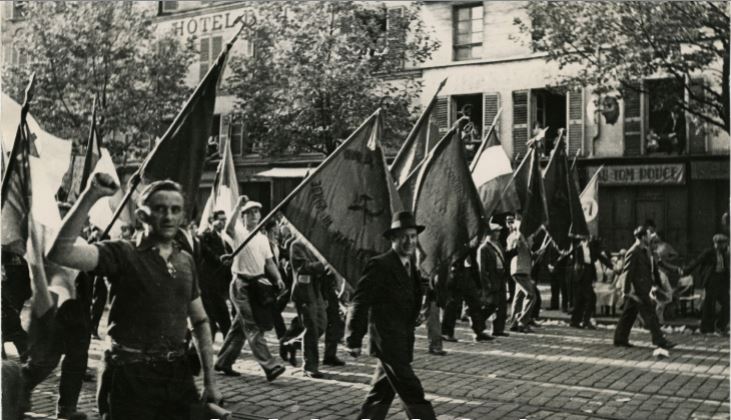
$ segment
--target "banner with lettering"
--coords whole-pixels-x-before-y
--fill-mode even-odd
[[[420,248],[423,252],[420,268],[431,278],[441,268],[450,265],[465,255],[471,246],[476,246],[479,239],[482,227],[485,223],[484,209],[466,160],[462,143],[455,134],[456,130],[452,128],[430,153],[419,174],[413,208],[417,223],[427,227],[419,237]]]
[[[390,245],[382,235],[390,226],[392,212],[401,210],[401,205],[394,183],[386,166],[380,144],[381,130],[380,112],[377,112],[352,134],[350,138],[329,157],[304,181],[302,186],[280,211],[286,218],[333,268],[351,284],[355,286],[368,259],[387,250]]]

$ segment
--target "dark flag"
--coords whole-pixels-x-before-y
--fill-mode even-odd
[[[575,164],[570,167],[569,179],[567,181],[569,194],[571,223],[569,230],[569,237],[578,237],[589,236],[591,232],[590,232],[584,212],[580,194],[579,193],[579,187],[578,175]]]
[[[146,182],[151,182],[157,180],[170,179],[181,184],[185,195],[188,199],[186,203],[186,216],[190,217],[196,205],[197,193],[202,175],[208,142],[211,133],[218,80],[224,68],[227,55],[232,46],[233,40],[227,44],[177,116],[143,164],[141,171],[142,179]]]
[[[297,187],[279,208],[282,214],[316,251],[341,275],[354,287],[357,283],[368,259],[387,250],[390,243],[381,235],[390,226],[392,212],[401,210],[401,204],[392,179],[387,169],[380,143],[381,133],[380,110],[365,121],[352,135]]]
[[[543,225],[548,223],[548,212],[546,204],[546,194],[544,190],[543,178],[541,174],[539,162],[539,157],[536,151],[535,147],[531,147],[515,172],[511,183],[514,187],[520,202],[522,221],[520,228],[521,233],[526,236],[531,235]],[[503,195],[510,194],[507,188]]]
[[[477,245],[485,217],[480,198],[476,189],[465,157],[464,148],[456,133],[457,129],[451,129],[431,152],[421,169],[419,174],[413,208],[417,222],[427,227],[419,237],[420,248],[423,252],[420,266],[427,276],[431,277],[441,268],[447,267],[467,253],[470,247]]]
[[[424,110],[404,142],[401,147],[390,167],[390,171],[397,185],[404,183],[409,175],[416,170],[426,157],[429,152],[436,144],[440,137],[438,127],[430,120],[437,100],[437,96],[447,81],[446,77],[439,85],[430,102]],[[409,207],[411,202],[408,202]]]

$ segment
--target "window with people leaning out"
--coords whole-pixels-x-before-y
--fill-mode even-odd
[[[646,96],[647,104],[646,122],[647,126],[644,145],[644,151],[646,155],[661,154],[683,154],[686,149],[686,127],[685,114],[682,108],[683,97],[683,85],[672,79],[660,79],[658,80],[644,80],[643,89]]]
[[[465,147],[467,160],[471,160],[479,147],[482,140],[483,122],[483,94],[458,95],[452,96],[452,121],[456,121],[463,117],[469,118],[462,121],[459,126],[459,135]]]
[[[548,157],[553,149],[558,137],[559,128],[565,128],[567,124],[566,103],[566,94],[557,89],[543,88],[542,89],[531,89],[531,109],[532,130],[531,137],[536,135],[545,128],[548,127],[544,142],[538,144],[539,151],[544,156]]]

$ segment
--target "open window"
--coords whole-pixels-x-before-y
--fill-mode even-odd
[[[562,93],[558,93],[554,90],[545,88],[531,90],[531,104],[532,108],[531,117],[531,137],[535,135],[545,127],[549,127],[541,152],[548,157],[553,149],[558,136],[559,129],[567,127],[567,117],[566,94]]]
[[[645,154],[680,154],[685,150],[686,140],[685,115],[681,107],[684,93],[682,84],[672,79],[660,79],[658,80],[646,80],[644,84],[647,97],[647,113],[646,117],[647,131],[645,142]]]
[[[479,146],[482,138],[483,124],[483,93],[477,93],[477,94],[459,95],[452,96],[451,117],[451,121],[456,121],[464,116],[469,117],[469,121],[460,123],[459,134],[467,152],[467,158],[471,159]]]

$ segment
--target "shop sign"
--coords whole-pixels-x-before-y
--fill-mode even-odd
[[[706,180],[729,179],[729,161],[727,160],[721,161],[691,162],[691,179]]]
[[[598,180],[601,185],[676,185],[685,183],[685,165],[681,163],[675,164],[656,164],[634,165],[606,165],[599,175]],[[596,167],[589,167],[589,175],[592,175],[599,169]]]

